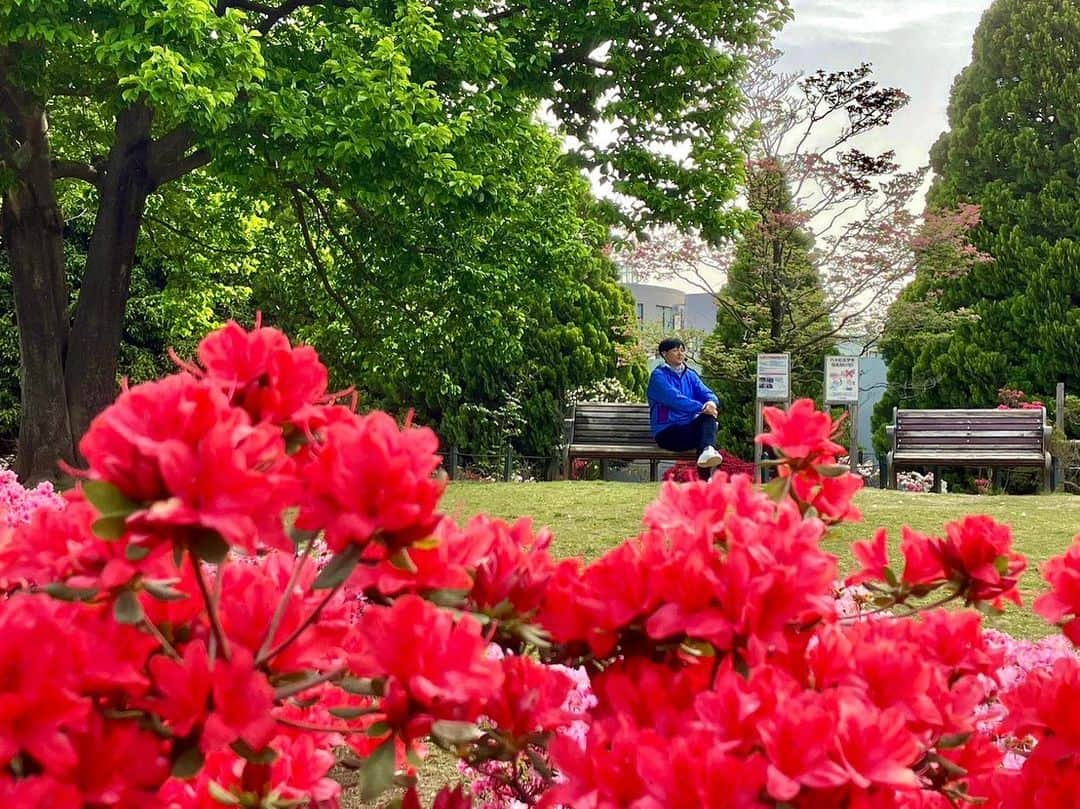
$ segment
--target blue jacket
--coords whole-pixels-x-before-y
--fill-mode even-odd
[[[701,412],[708,400],[719,404],[718,397],[701,380],[697,373],[684,365],[684,370],[680,375],[665,363],[660,363],[652,372],[648,386],[647,394],[650,406],[650,426],[653,437],[665,428],[692,422]]]

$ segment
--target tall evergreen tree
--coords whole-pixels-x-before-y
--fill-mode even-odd
[[[756,214],[757,221],[742,236],[725,284],[717,298],[717,324],[703,351],[706,375],[721,398],[722,412],[718,443],[736,454],[747,455],[752,449],[755,364],[757,353],[789,353],[793,392],[799,396],[821,396],[823,357],[833,349],[835,331],[831,325],[828,303],[819,274],[810,257],[813,241],[804,228],[806,216],[795,211],[788,182],[776,163],[767,160],[747,167],[747,200],[749,209]]]
[[[942,210],[967,203],[981,206],[982,223],[971,234],[973,246],[995,258],[955,273],[943,272],[938,256],[933,256],[895,307],[882,347],[889,362],[890,391],[878,410],[877,421],[885,421],[893,406],[992,406],[1001,387],[1007,386],[1045,397],[1062,380],[1070,390],[1080,385],[1080,46],[1080,3],[1075,0],[997,0],[985,14],[975,34],[972,63],[956,78],[949,108],[949,129],[934,146],[930,159],[937,176],[928,201],[930,210]],[[911,306],[921,305],[930,325],[920,330],[928,339],[912,340]],[[930,335],[944,317],[950,318],[946,330]]]

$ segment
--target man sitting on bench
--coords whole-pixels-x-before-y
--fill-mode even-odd
[[[702,479],[708,480],[712,469],[723,462],[723,457],[715,448],[717,429],[718,397],[701,380],[697,373],[685,364],[686,345],[678,338],[667,338],[659,344],[658,352],[664,361],[652,371],[647,392],[650,408],[650,427],[654,440],[663,449],[679,452],[695,449],[699,451],[697,462]]]

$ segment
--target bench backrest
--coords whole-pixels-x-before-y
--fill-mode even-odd
[[[983,410],[897,410],[895,414],[895,447],[897,451],[919,449],[950,448],[993,449],[1007,452],[1011,450],[1022,451],[1043,450],[1046,442],[1044,431],[1046,425],[1044,408],[1034,409]]]
[[[584,402],[575,404],[572,414],[573,423],[570,441],[576,445],[620,445],[645,446],[654,444],[649,427],[649,406],[645,404],[632,404],[597,402]]]

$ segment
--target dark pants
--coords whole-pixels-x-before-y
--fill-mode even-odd
[[[717,434],[717,419],[712,416],[701,414],[692,422],[665,428],[654,437],[656,442],[661,448],[671,451],[680,452],[696,449],[699,454],[707,447],[714,446]],[[699,475],[702,479],[708,480],[712,470],[698,467]]]

